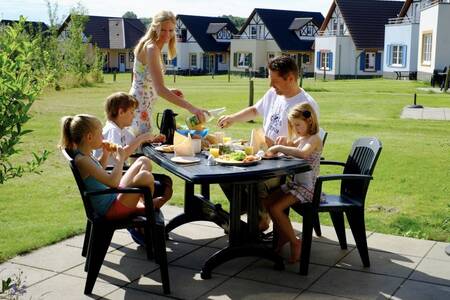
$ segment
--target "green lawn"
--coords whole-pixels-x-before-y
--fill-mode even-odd
[[[416,91],[416,87],[425,86],[419,82],[400,81],[376,79],[321,82],[309,79],[304,82],[305,87],[319,103],[321,110],[321,124],[329,133],[324,152],[326,159],[345,160],[354,139],[363,136],[377,136],[383,143],[383,148],[367,198],[367,229],[372,231],[450,242],[449,228],[450,204],[450,123],[445,121],[405,120],[399,118],[402,107],[413,102],[413,94],[418,92],[418,103],[431,107],[450,107],[450,96]],[[34,116],[27,127],[35,131],[22,142],[23,155],[16,157],[16,161],[23,161],[31,151],[52,150],[51,155],[43,167],[42,175],[31,174],[12,180],[0,186],[0,262],[21,253],[50,244],[82,232],[86,223],[82,204],[66,162],[56,147],[59,136],[59,121],[62,116],[79,113],[91,113],[103,118],[103,100],[113,91],[128,91],[130,84],[130,74],[118,75],[118,81],[114,83],[111,76],[107,75],[104,83],[88,88],[80,88],[57,92],[48,90],[33,106]],[[208,108],[226,107],[229,114],[248,106],[248,79],[235,77],[228,84],[226,76],[216,76],[214,80],[210,77],[177,77],[175,84],[172,77],[166,77],[167,85],[182,89],[189,100],[198,105]],[[248,138],[252,127],[261,125],[261,119],[254,124],[237,124],[225,132],[235,138]],[[175,178],[175,194],[170,203],[181,206],[183,202],[183,184]],[[268,87],[267,79],[255,79],[255,99],[259,99]],[[161,112],[165,107],[170,107],[180,114],[177,118],[180,124],[188,114],[160,99],[156,111]],[[212,195],[220,195],[213,200],[228,206],[223,195],[217,187],[213,187]],[[322,223],[329,224],[327,216],[322,214]],[[215,124],[210,124],[211,130],[216,130]],[[329,189],[334,190],[338,187],[332,184]]]

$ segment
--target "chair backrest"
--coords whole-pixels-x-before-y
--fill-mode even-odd
[[[381,152],[382,146],[381,142],[376,138],[371,137],[367,138],[360,138],[353,143],[351,151],[347,159],[343,172],[345,174],[351,174],[372,175],[379,156]],[[358,181],[350,180],[342,180],[341,187],[341,195],[347,196],[364,202],[366,195],[369,184]]]
[[[92,221],[96,220],[100,218],[93,208],[91,203],[89,199],[86,195],[85,192],[86,192],[86,188],[85,184],[77,167],[73,156],[73,151],[72,151],[68,149],[63,149],[62,152],[65,157],[68,161],[72,172],[78,187],[85,211],[86,215],[87,218]]]
[[[324,146],[327,138],[328,132],[326,131],[321,127],[319,129],[319,135],[322,142],[322,146]]]

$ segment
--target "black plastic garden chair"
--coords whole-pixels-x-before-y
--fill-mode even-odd
[[[160,211],[153,208],[152,194],[148,187],[130,188],[110,188],[93,192],[87,192],[84,183],[76,166],[70,151],[61,150],[68,161],[78,187],[84,206],[87,219],[86,232],[83,245],[82,255],[86,257],[85,271],[88,273],[86,281],[84,293],[91,294],[115,230],[127,228],[144,228],[147,256],[148,260],[154,257],[156,262],[160,265],[161,278],[164,294],[170,294],[170,288],[165,238],[165,229],[164,220]],[[135,215],[128,218],[117,220],[109,220],[96,214],[92,207],[90,200],[90,196],[113,193],[138,193],[144,195],[145,211],[145,216],[141,216]]]
[[[300,274],[307,276],[310,257],[313,227],[319,212],[329,212],[340,244],[341,249],[347,249],[344,220],[344,212],[346,216],[354,237],[356,245],[365,268],[370,266],[367,243],[364,215],[364,205],[367,192],[374,169],[382,148],[381,142],[375,138],[360,138],[354,142],[346,163],[333,161],[321,161],[321,165],[334,165],[343,166],[343,174],[323,175],[318,177],[315,186],[314,194],[312,203],[299,203],[292,206],[292,209],[299,213],[303,216],[302,242],[302,248],[300,262]],[[325,181],[341,180],[340,195],[322,194],[322,186]],[[320,201],[323,196],[323,202]]]

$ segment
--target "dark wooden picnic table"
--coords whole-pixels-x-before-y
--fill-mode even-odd
[[[196,221],[211,221],[227,229],[229,223],[229,241],[228,245],[208,258],[204,264],[200,276],[205,279],[211,278],[211,271],[217,266],[227,261],[238,257],[249,256],[263,257],[274,262],[277,269],[283,269],[284,265],[281,257],[274,252],[272,248],[265,245],[258,240],[258,214],[259,204],[256,197],[257,182],[272,178],[309,171],[310,167],[305,160],[294,158],[281,158],[274,160],[264,160],[250,166],[207,165],[207,157],[203,154],[196,154],[200,161],[196,163],[183,165],[171,161],[173,153],[162,153],[149,146],[142,147],[144,154],[149,157],[156,163],[171,173],[179,177],[185,181],[184,212],[173,219],[166,226],[167,233],[175,228],[186,223]],[[234,197],[230,201],[230,210],[229,214],[221,209],[220,205],[214,205],[210,198],[209,184],[227,183],[231,184]],[[247,201],[247,224],[243,224],[240,218],[242,201]],[[201,186],[201,194],[194,194],[194,188],[196,184]],[[248,198],[243,200],[244,190],[248,191]]]

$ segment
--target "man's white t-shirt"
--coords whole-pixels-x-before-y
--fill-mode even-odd
[[[120,128],[112,121],[108,120],[102,130],[103,139],[108,141],[119,145],[122,147],[129,145],[135,138],[133,134],[126,128]],[[98,158],[101,156],[103,150],[99,149],[94,151],[94,156]],[[108,161],[108,165],[115,165],[116,161],[114,157],[110,156]]]
[[[263,127],[266,138],[267,137],[274,141],[280,136],[288,136],[288,114],[291,109],[298,104],[305,102],[308,102],[314,110],[319,119],[319,107],[315,100],[306,92],[302,89],[300,93],[290,98],[287,98],[282,95],[277,95],[274,88],[270,88],[266,93],[254,106],[259,114],[263,117]]]

